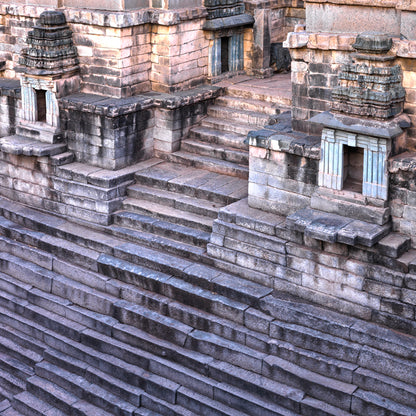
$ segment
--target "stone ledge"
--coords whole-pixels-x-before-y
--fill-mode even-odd
[[[0,96],[8,96],[13,97],[20,98],[21,94],[20,80],[10,79],[0,79]]]
[[[249,132],[246,141],[250,146],[262,148],[273,151],[283,152],[313,159],[320,159],[320,137],[316,136],[310,136],[303,133],[294,132],[291,127],[290,112],[286,112],[278,116],[273,120],[277,123],[263,127],[263,129]]]
[[[193,104],[210,99],[216,98],[222,93],[223,89],[219,87],[206,86],[173,94],[154,92],[145,93],[141,95],[124,98],[114,98],[94,94],[80,93],[70,95],[60,99],[59,103],[62,108],[85,112],[92,113],[109,117],[115,117],[155,107],[170,109],[174,109]]]
[[[81,24],[92,25],[115,28],[124,28],[146,24],[157,24],[165,26],[176,25],[183,21],[205,18],[207,15],[207,11],[205,7],[199,7],[197,8],[192,8],[173,10],[162,10],[147,8],[138,10],[124,11],[118,11],[96,10],[92,13],[90,10],[74,8],[66,8],[64,9],[68,24]],[[0,4],[0,15],[23,16],[29,18],[37,17],[44,11],[50,7],[19,5],[12,5]]]
[[[391,120],[381,121],[359,117],[354,117],[341,114],[335,114],[328,112],[324,112],[312,117],[309,122],[336,130],[341,130],[362,135],[366,135],[379,138],[392,139],[403,133],[402,128],[407,128],[411,125],[408,117],[404,114]]]
[[[286,225],[289,229],[304,233],[307,236],[322,241],[333,243],[341,243],[353,246],[357,245],[362,245],[368,247],[372,247],[386,236],[390,231],[390,224],[382,225],[378,225],[341,216],[342,215],[328,213],[308,208],[297,211],[293,214],[288,216],[286,220]]]
[[[152,100],[143,96],[135,96],[127,98],[114,98],[92,94],[78,93],[60,99],[59,103],[62,108],[97,114],[110,117],[114,117],[150,108],[154,105]]]
[[[225,89],[221,87],[209,86],[202,86],[191,90],[181,91],[173,94],[153,92],[144,93],[142,96],[151,98],[153,102],[153,105],[161,108],[172,109],[178,108],[183,106],[190,105],[203,101],[216,98],[222,94]]]
[[[35,156],[39,157],[48,156],[53,156],[65,152],[67,147],[66,144],[61,143],[55,144],[46,143],[16,135],[12,136],[4,137],[0,139],[0,151],[7,153],[16,155]]]

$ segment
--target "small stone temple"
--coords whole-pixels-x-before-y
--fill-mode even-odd
[[[416,2],[412,0],[21,0],[0,0],[0,416],[416,416]]]

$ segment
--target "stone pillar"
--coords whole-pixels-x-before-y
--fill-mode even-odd
[[[266,9],[262,9],[254,11],[254,16],[255,21],[254,26],[254,35],[252,71],[257,76],[272,76],[272,68],[270,67],[271,45],[270,27],[269,23],[270,15],[270,10]]]

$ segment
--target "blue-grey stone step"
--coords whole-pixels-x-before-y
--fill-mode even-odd
[[[35,368],[36,374],[41,378],[45,379],[62,388],[69,393],[74,395],[81,399],[85,400],[89,403],[114,415],[125,416],[132,415],[136,408],[136,406],[126,402],[108,391],[86,380],[84,377],[73,374],[48,362],[41,362]]]
[[[213,143],[218,145],[230,147],[241,150],[248,151],[249,147],[247,143],[245,143],[246,136],[239,134],[231,132],[226,132],[202,126],[192,127],[188,135],[189,139],[199,140],[205,143]]]
[[[197,261],[201,260],[209,263],[209,259],[205,255],[205,248],[199,247],[179,241],[172,240],[169,238],[163,237],[159,235],[129,228],[114,225],[110,227],[111,233],[117,237],[122,238],[127,241],[163,251],[163,252],[176,255],[182,257],[191,259]]]
[[[415,414],[415,408],[407,406],[385,398],[375,393],[359,389],[354,394],[352,398],[352,404],[351,409],[353,413],[362,416],[377,416],[381,415],[398,416],[407,416]]]
[[[248,166],[231,162],[227,160],[217,159],[218,158],[182,151],[179,151],[164,155],[164,158],[171,163],[177,163],[217,173],[224,175],[228,175],[244,179],[248,179]]]
[[[26,389],[26,383],[20,378],[15,375],[11,372],[0,369],[0,389],[1,387],[0,393],[6,396],[6,398],[11,400],[14,395],[19,393]],[[1,415],[1,409],[0,412]],[[0,366],[1,368],[1,363]]]
[[[181,141],[181,151],[196,154],[202,156],[214,157],[214,158],[234,163],[241,165],[248,165],[249,154],[247,150],[242,150],[222,145],[211,143],[205,143],[205,142],[192,139],[186,139]]]
[[[58,413],[55,412],[60,410],[45,401],[38,398],[34,395],[29,392],[25,391],[14,396],[12,403],[14,409],[22,414],[26,416],[51,416]],[[63,413],[61,413],[61,415],[66,415]]]
[[[0,352],[0,368],[7,372],[7,373],[12,374],[16,377],[24,381],[27,378],[34,374],[33,366],[30,366],[21,362],[17,359],[6,354]]]
[[[393,378],[388,375],[382,374],[378,372],[362,368],[358,368],[354,373],[354,384],[360,388],[367,391],[371,391],[378,394],[383,397],[390,399],[398,403],[416,408],[416,386]]]
[[[16,344],[14,341],[0,335],[0,352],[16,359],[20,362],[25,364],[30,367],[34,365],[38,362],[42,360],[42,356],[34,352],[30,349],[26,348],[21,345]]]
[[[12,154],[16,155],[35,156],[39,157],[48,156],[52,156],[60,154],[66,152],[68,146],[64,143],[48,143],[18,135],[11,136],[0,138],[0,150],[3,152]]]
[[[214,293],[209,290],[199,288],[191,284],[163,273],[159,273],[142,266],[139,266],[123,260],[117,259],[111,256],[103,255],[99,260],[101,272],[109,276],[130,284],[134,284],[147,290],[151,290],[191,306],[198,307],[209,312],[232,319],[242,323],[244,318],[243,313],[248,306],[242,303]]]
[[[166,221],[201,230],[205,232],[211,232],[213,219],[197,214],[182,211],[182,210],[145,200],[140,200],[133,198],[126,198],[123,202],[123,209],[129,211],[144,215],[148,215]]]
[[[150,186],[155,186],[159,188],[207,200],[221,203],[225,205],[236,201],[247,195],[247,180],[243,179],[221,174],[190,166],[179,165],[175,163],[164,162],[156,166],[137,172],[135,176],[137,183]]]
[[[173,208],[184,211],[212,218],[217,218],[219,209],[224,205],[222,204],[204,199],[197,198],[166,190],[150,187],[136,183],[128,187],[128,197],[142,200],[143,199]]]
[[[308,349],[315,350],[330,357],[336,358],[347,362],[354,363],[358,363],[358,358],[361,352],[361,347],[359,344],[315,330],[315,329],[293,324],[289,324],[277,321],[273,321],[271,324],[270,335],[274,338],[288,342],[296,346]]]
[[[309,396],[338,407],[347,411],[351,408],[351,395],[357,390],[357,386],[353,384],[340,381],[318,374],[282,359],[271,355],[264,360],[263,372],[266,376],[279,381],[283,381],[289,385],[301,389]]]
[[[119,226],[131,228],[138,231],[143,231],[155,234],[181,242],[194,245],[200,247],[205,247],[210,238],[210,233],[201,231],[188,227],[154,218],[150,216],[142,215],[127,211],[119,211],[113,215],[114,224]],[[110,226],[111,230],[118,229],[114,226]]]

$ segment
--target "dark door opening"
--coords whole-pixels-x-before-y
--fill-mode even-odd
[[[229,42],[230,38],[228,37],[222,37],[221,40],[221,73],[228,72],[229,70]]]
[[[46,122],[46,112],[47,114],[46,107],[46,91],[44,90],[36,90],[37,110],[37,121],[44,122]]]
[[[364,149],[359,147],[352,147],[345,145],[343,147],[343,189],[359,193],[362,193],[363,181],[363,171]]]

